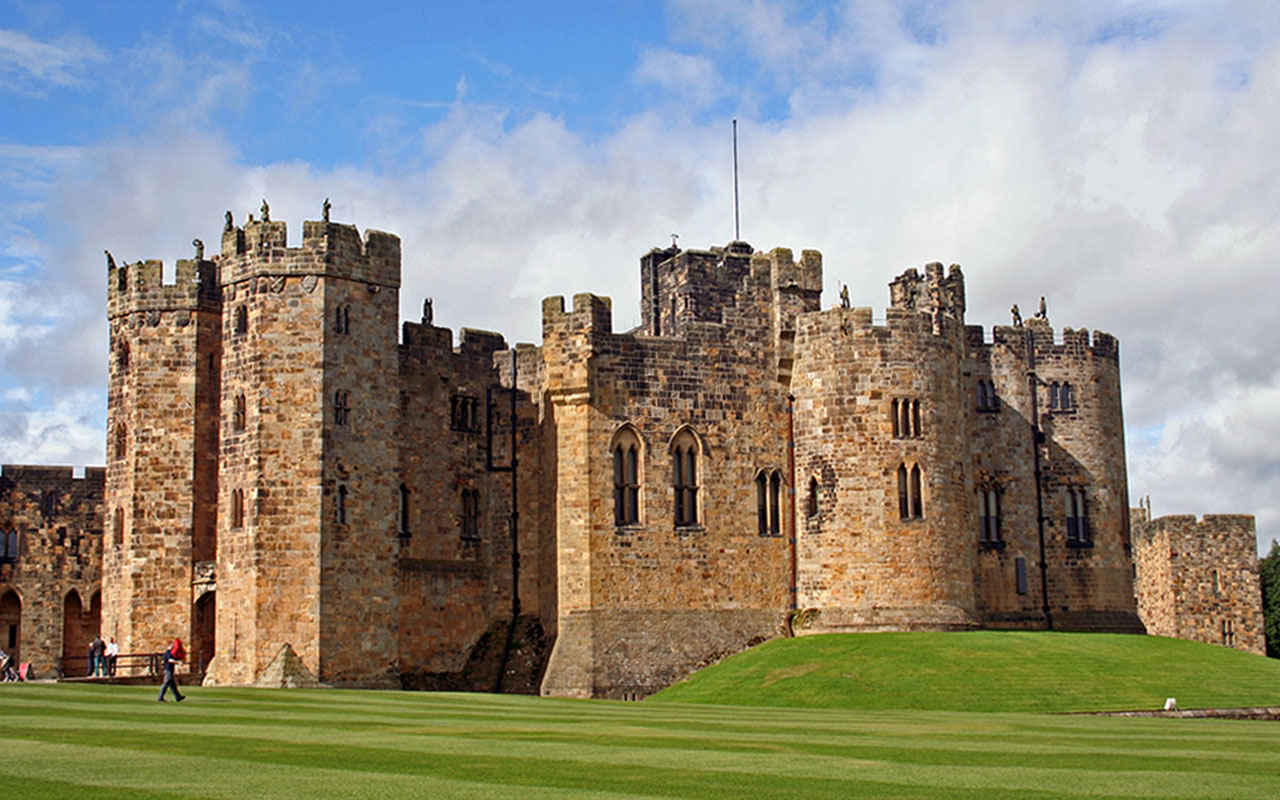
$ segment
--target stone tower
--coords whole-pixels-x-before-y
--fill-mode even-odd
[[[158,651],[174,637],[195,638],[193,585],[197,563],[209,563],[215,558],[220,310],[221,304],[214,263],[198,258],[178,261],[175,284],[165,285],[158,260],[118,266],[108,262],[108,313],[111,351],[108,394],[107,468],[104,507],[106,533],[103,548],[103,635],[118,637],[122,653]]]
[[[284,222],[251,221],[242,228],[227,226],[218,263],[223,298],[221,396],[223,433],[219,481],[217,645],[213,681],[241,684],[255,680],[287,644],[321,681],[368,685],[390,685],[397,673],[395,563],[399,495],[397,341],[400,246],[396,236],[369,230],[362,241],[354,226],[314,221],[304,223],[302,248],[288,248]]]

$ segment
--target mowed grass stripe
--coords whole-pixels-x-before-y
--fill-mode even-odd
[[[721,797],[749,790],[781,797],[959,797],[974,796],[1275,797],[1280,785],[1255,755],[1276,753],[1279,727],[1261,723],[916,713],[892,714],[701,707],[702,725],[690,708],[539,700],[535,698],[475,698],[491,715],[441,722],[434,712],[457,708],[465,697],[356,692],[344,693],[336,716],[333,699],[305,693],[194,689],[189,703],[158,705],[138,688],[39,686],[0,690],[13,752],[24,755],[44,747],[75,747],[127,761],[185,758],[218,761],[250,774],[326,770],[345,786],[395,775],[454,782],[443,796],[470,796],[461,786],[522,787],[561,790],[567,796]],[[401,725],[331,726],[332,718],[377,720],[393,707]],[[1144,743],[1154,738],[1179,746],[1181,759],[1151,756]],[[1061,752],[1064,739],[1083,761],[1063,764]],[[122,697],[134,705],[127,721],[119,719]],[[59,714],[31,713],[42,699]],[[1236,748],[1202,747],[1220,738]],[[973,747],[982,742],[992,757]],[[804,731],[806,718],[818,731]],[[664,730],[678,721],[681,731]]]
[[[646,701],[860,709],[935,709],[940,710],[1058,712],[1160,708],[1166,697],[1175,696],[1183,708],[1280,705],[1280,661],[1203,643],[1149,636],[1018,631],[974,631],[942,633],[827,634],[774,640],[720,662],[663,691]]]

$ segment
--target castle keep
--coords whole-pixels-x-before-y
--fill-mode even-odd
[[[194,666],[216,684],[254,684],[288,662],[310,678],[329,684],[527,690],[562,696],[642,697],[727,654],[787,633],[998,627],[1140,632],[1127,494],[1117,342],[1107,334],[1051,327],[1046,314],[990,330],[965,323],[965,281],[959,266],[909,269],[892,281],[884,320],[865,307],[821,308],[822,258],[816,251],[756,251],[743,241],[708,250],[654,249],[640,258],[641,325],[615,333],[609,299],[587,294],[543,301],[543,344],[510,347],[500,334],[436,327],[429,307],[398,331],[400,241],[392,235],[325,220],[304,222],[301,247],[289,248],[284,223],[268,219],[225,226],[219,255],[179,261],[174,285],[164,283],[159,262],[109,266],[110,371],[106,486],[100,497],[101,626],[127,652],[153,651],[174,634],[191,639]]]

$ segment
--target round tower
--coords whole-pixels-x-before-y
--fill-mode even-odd
[[[843,308],[801,316],[797,331],[796,362],[791,383],[796,415],[796,486],[798,493],[798,607],[807,630],[948,629],[974,626],[974,551],[969,533],[972,510],[964,466],[968,445],[960,369],[963,351],[963,278],[956,266],[944,277],[941,264],[929,264],[923,276],[911,269],[893,283],[886,325],[873,326],[870,308]]]

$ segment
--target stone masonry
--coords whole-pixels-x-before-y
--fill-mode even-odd
[[[1246,515],[1206,515],[1199,520],[1189,515],[1170,515],[1149,520],[1146,509],[1134,509],[1135,545],[1134,555],[1138,609],[1148,633],[1221,645],[1263,655],[1265,646],[1254,517]]]
[[[707,250],[655,249],[641,257],[641,325],[615,333],[610,299],[587,294],[543,301],[543,344],[510,346],[499,333],[438,328],[428,299],[420,320],[399,325],[400,243],[397,236],[325,220],[304,222],[300,247],[288,247],[286,225],[265,215],[223,228],[220,254],[179,261],[170,285],[157,261],[108,266],[108,466],[81,481],[35,468],[6,468],[0,487],[0,527],[17,530],[21,555],[0,566],[0,622],[44,667],[95,628],[100,564],[102,632],[120,639],[122,652],[154,652],[175,635],[191,640],[192,668],[217,684],[281,683],[280,671],[322,684],[528,691],[579,697],[641,698],[710,662],[776,636],[822,632],[1000,627],[1142,632],[1134,591],[1117,342],[1108,334],[1051,327],[1046,313],[989,331],[965,323],[965,280],[959,266],[908,269],[893,281],[883,323],[866,307],[821,308],[822,256],[815,251],[757,250],[741,241]],[[1223,590],[1239,600],[1235,643],[1252,642],[1242,534],[1228,552],[1212,535],[1178,541],[1176,553],[1211,549]],[[1148,550],[1139,552],[1139,593],[1163,591],[1164,618],[1210,613],[1177,609],[1176,570],[1151,555],[1155,589],[1142,582]],[[35,498],[50,491],[65,499],[51,518]],[[1206,622],[1161,629],[1204,639]]]

